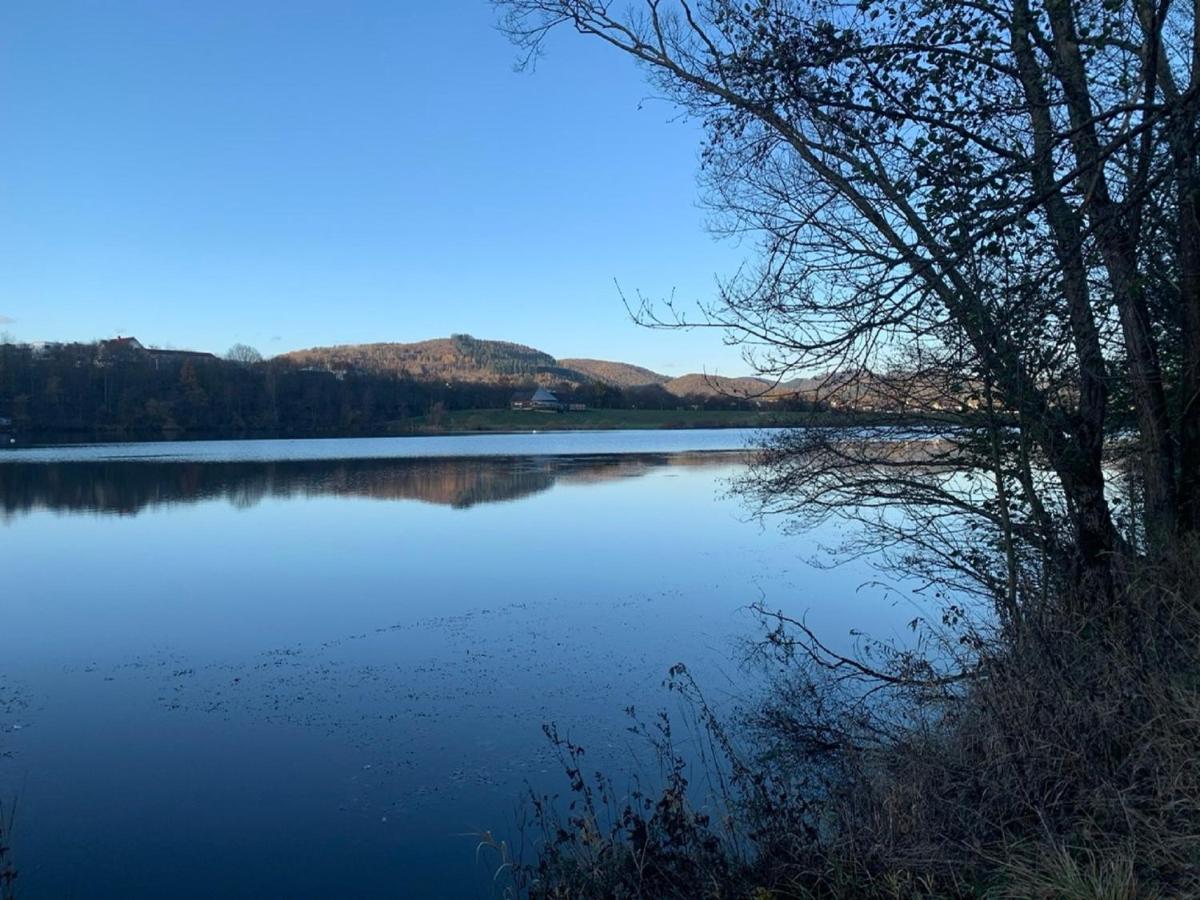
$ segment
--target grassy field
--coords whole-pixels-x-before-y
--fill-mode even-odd
[[[393,433],[443,433],[492,431],[505,432],[569,430],[707,428],[747,428],[810,424],[813,420],[812,413],[747,410],[720,411],[682,410],[598,409],[557,414],[525,410],[494,409],[447,412],[438,416],[422,416],[393,422],[388,429]]]

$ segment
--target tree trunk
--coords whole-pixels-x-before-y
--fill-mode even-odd
[[[1181,405],[1179,429],[1181,454],[1179,521],[1181,532],[1200,533],[1200,177],[1185,170],[1178,179],[1180,288],[1183,325],[1183,359],[1181,383]]]
[[[1176,530],[1178,501],[1175,462],[1176,455],[1156,342],[1138,270],[1134,241],[1120,207],[1111,199],[1098,140],[1084,62],[1080,52],[1073,10],[1068,0],[1046,0],[1045,7],[1051,24],[1056,74],[1063,88],[1072,127],[1070,139],[1079,168],[1089,219],[1099,243],[1120,319],[1141,437],[1146,497],[1146,531],[1149,542],[1160,543]]]

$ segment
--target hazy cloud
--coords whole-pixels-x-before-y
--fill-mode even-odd
[[[17,320],[8,316],[0,315],[0,326],[6,325],[15,324]]]
[[[276,335],[274,335],[269,339],[273,342],[278,342],[282,341],[282,336]]]

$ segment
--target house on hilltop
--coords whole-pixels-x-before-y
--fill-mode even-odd
[[[104,366],[133,360],[141,357],[145,352],[144,346],[134,337],[118,337],[113,339],[99,341],[96,358],[97,365]]]
[[[210,353],[200,351],[147,348],[135,337],[118,336],[117,338],[100,341],[96,359],[97,365],[106,366],[121,362],[145,360],[153,364],[155,369],[179,366],[186,362],[205,362],[216,361],[217,357]]]

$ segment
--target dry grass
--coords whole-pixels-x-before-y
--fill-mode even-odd
[[[1088,850],[1071,851],[1065,848],[1056,848],[1025,859],[1019,852],[997,862],[1005,880],[1004,885],[988,895],[990,900],[1154,900],[1164,895],[1141,884],[1137,874],[1138,865],[1133,853],[1101,854]]]
[[[12,858],[12,852],[10,844],[15,811],[15,807],[11,805],[6,809],[3,803],[0,803],[0,900],[16,900],[15,885],[18,873]]]

